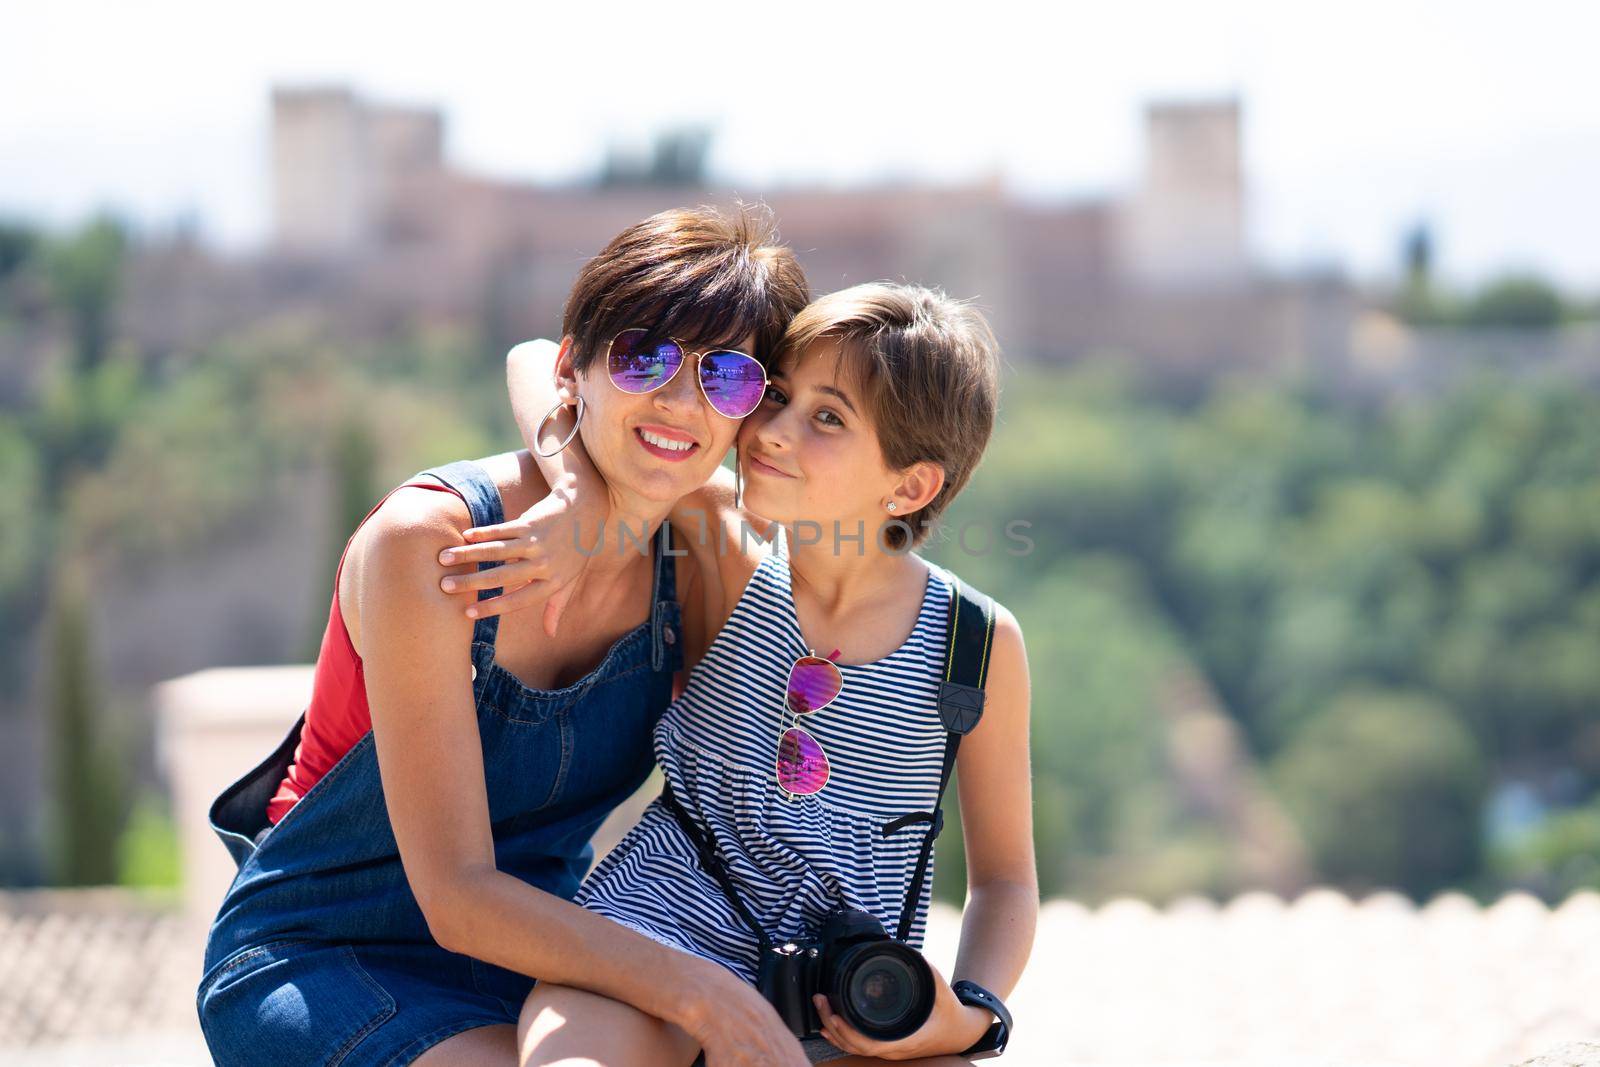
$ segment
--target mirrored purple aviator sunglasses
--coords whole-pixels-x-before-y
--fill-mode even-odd
[[[660,388],[672,380],[686,361],[687,346],[677,339],[652,335],[642,327],[620,331],[608,345],[606,360],[610,379],[617,388],[629,394],[645,394]],[[743,419],[759,406],[768,383],[765,369],[757,359],[743,352],[729,349],[713,349],[703,353],[698,360],[698,379],[701,391],[712,408],[730,419]]]
[[[836,699],[842,690],[842,675],[832,659],[840,653],[836,649],[827,659],[811,654],[798,658],[789,674],[786,697],[787,712],[793,717],[793,724],[781,733],[776,758],[776,777],[785,799],[819,793],[828,780],[830,769],[826,755],[814,737],[799,725],[799,716],[819,711]]]

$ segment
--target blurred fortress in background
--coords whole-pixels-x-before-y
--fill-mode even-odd
[[[1038,205],[1015,199],[994,182],[954,187],[782,188],[760,191],[819,293],[877,278],[908,279],[975,299],[988,310],[1009,352],[1029,358],[1069,359],[1100,349],[1128,350],[1175,367],[1318,361],[1334,358],[1348,332],[1353,303],[1345,286],[1265,278],[1252,271],[1246,243],[1239,101],[1152,105],[1146,116],[1147,161],[1142,183],[1125,199]],[[663,136],[650,160],[612,159],[590,185],[554,187],[481,179],[454,168],[445,154],[444,117],[436,111],[371,104],[344,88],[277,89],[272,108],[273,254],[283,261],[359,277],[368,297],[447,317],[475,314],[486,300],[502,308],[511,336],[551,332],[577,266],[626,225],[663,208],[705,201],[727,204],[746,191],[715,186],[706,180],[707,138],[686,130]]]
[[[438,110],[373,103],[344,87],[277,88],[272,95],[271,150],[274,232],[269,259],[285,278],[279,292],[318,285],[346,291],[368,313],[389,321],[419,315],[483,322],[488,340],[507,343],[556,331],[566,291],[580,264],[626,225],[664,208],[759,199],[774,211],[782,238],[798,253],[818,294],[876,278],[937,285],[986,309],[1011,359],[1058,362],[1109,353],[1131,358],[1178,385],[1226,371],[1286,371],[1341,390],[1429,389],[1476,362],[1600,381],[1600,340],[1594,332],[1480,335],[1477,360],[1463,359],[1463,338],[1406,327],[1331,267],[1285,275],[1264,270],[1252,259],[1247,239],[1249,202],[1239,99],[1151,103],[1145,111],[1143,174],[1124,197],[1044,203],[1017,198],[997,180],[961,186],[735,189],[708,179],[709,134],[696,128],[666,131],[643,158],[615,152],[590,182],[557,186],[488,179],[464,173],[446,155],[445,118]]]
[[[451,325],[473,329],[487,352],[557,331],[566,292],[581,265],[627,225],[668,207],[762,202],[773,210],[781,237],[799,256],[817,294],[873,279],[907,280],[972,299],[988,314],[1010,361],[1049,364],[1105,355],[1126,359],[1175,390],[1203,383],[1222,373],[1284,373],[1337,392],[1386,394],[1437,389],[1474,366],[1600,384],[1600,330],[1440,329],[1393,315],[1391,293],[1365,292],[1333,265],[1294,272],[1270,271],[1252,257],[1248,239],[1250,188],[1243,164],[1242,103],[1236,99],[1152,103],[1145,110],[1143,168],[1135,186],[1119,197],[1046,201],[1018,197],[996,179],[953,187],[889,183],[856,187],[734,187],[713,182],[707,166],[711,135],[697,127],[665,130],[643,154],[613,150],[596,174],[568,184],[539,184],[474,176],[448,159],[445,115],[436,109],[375,103],[344,86],[278,87],[271,95],[270,154],[273,227],[267,246],[242,257],[223,257],[190,233],[141,242],[127,273],[118,331],[149,353],[182,352],[278,314],[305,311],[345,337],[379,339],[414,325]],[[29,395],[46,347],[44,335],[6,342],[21,358],[0,361],[0,399]]]
[[[954,187],[778,188],[751,193],[709,183],[705,163],[710,137],[693,129],[667,132],[646,160],[613,156],[592,183],[560,187],[483,179],[455,169],[445,154],[445,119],[438,111],[369,103],[346,88],[278,88],[272,108],[273,257],[330,282],[340,278],[359,288],[363,305],[389,315],[485,316],[495,340],[507,342],[556,331],[566,290],[582,262],[629,223],[670,206],[757,198],[773,209],[783,239],[797,251],[818,294],[879,277],[939,286],[986,309],[1010,358],[1054,362],[1110,352],[1132,358],[1178,385],[1225,371],[1286,371],[1341,389],[1429,388],[1466,367],[1460,337],[1433,338],[1382,313],[1336,271],[1270,274],[1252,261],[1247,241],[1248,185],[1244,174],[1240,100],[1154,103],[1145,112],[1143,175],[1126,197],[1045,204],[1014,198],[996,181]],[[1480,360],[1600,381],[1600,339],[1590,333],[1487,338]]]

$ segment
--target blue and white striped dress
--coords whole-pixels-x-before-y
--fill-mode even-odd
[[[932,562],[919,617],[907,641],[883,660],[861,665],[840,664],[844,687],[835,702],[800,720],[828,755],[831,775],[819,795],[785,800],[775,778],[776,745],[789,720],[783,710],[787,675],[796,658],[807,653],[794,608],[789,567],[781,532],[772,553],[760,562],[727,622],[691,673],[684,693],[663,714],[654,733],[654,753],[675,794],[692,817],[713,835],[745,903],[774,941],[813,935],[823,915],[842,904],[874,914],[893,935],[927,824],[917,823],[885,836],[882,826],[903,814],[930,810],[936,797],[946,738],[935,702],[944,664],[951,573]],[[692,844],[657,798],[623,840],[597,864],[578,892],[578,903],[663,943],[721,964],[753,984],[758,942],[700,866]],[[931,889],[931,873],[919,900],[909,943],[922,946]]]

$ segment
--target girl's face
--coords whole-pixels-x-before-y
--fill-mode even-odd
[[[611,382],[603,350],[578,377],[578,388],[586,407],[580,430],[585,450],[613,490],[660,505],[670,505],[705,483],[733,443],[740,423],[717,412],[706,401],[698,381],[698,359],[711,346],[753,351],[754,334],[727,345],[690,345],[684,361],[670,381],[650,393],[627,393]],[[558,373],[570,374],[570,339],[566,340],[558,364]]]
[[[796,356],[787,356],[769,376],[771,383],[759,408],[745,419],[736,440],[744,479],[744,504],[757,515],[788,525],[804,520],[819,524],[824,543],[833,544],[835,520],[842,538],[864,531],[863,551],[876,545],[881,522],[907,513],[907,498],[895,495],[905,481],[903,474],[886,467],[876,431],[857,387],[843,367],[837,342],[823,338]],[[884,505],[891,498],[899,499],[899,511],[890,514]]]

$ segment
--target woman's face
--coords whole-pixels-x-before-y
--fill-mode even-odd
[[[626,393],[611,382],[603,350],[579,377],[579,389],[586,407],[580,430],[586,451],[613,490],[659,505],[670,505],[705,483],[733,443],[740,423],[715,411],[706,401],[698,381],[698,359],[709,348],[734,348],[747,353],[753,351],[754,334],[725,345],[689,345],[684,362],[669,382],[652,392],[641,394]]]
[[[744,503],[755,514],[787,525],[806,520],[820,524],[823,539],[832,538],[836,520],[842,537],[864,531],[866,549],[875,545],[880,524],[893,516],[883,506],[903,480],[900,473],[887,469],[875,428],[856,386],[842,370],[837,343],[824,338],[796,356],[786,356],[770,377],[771,383],[761,406],[743,421],[737,443],[744,479]]]

